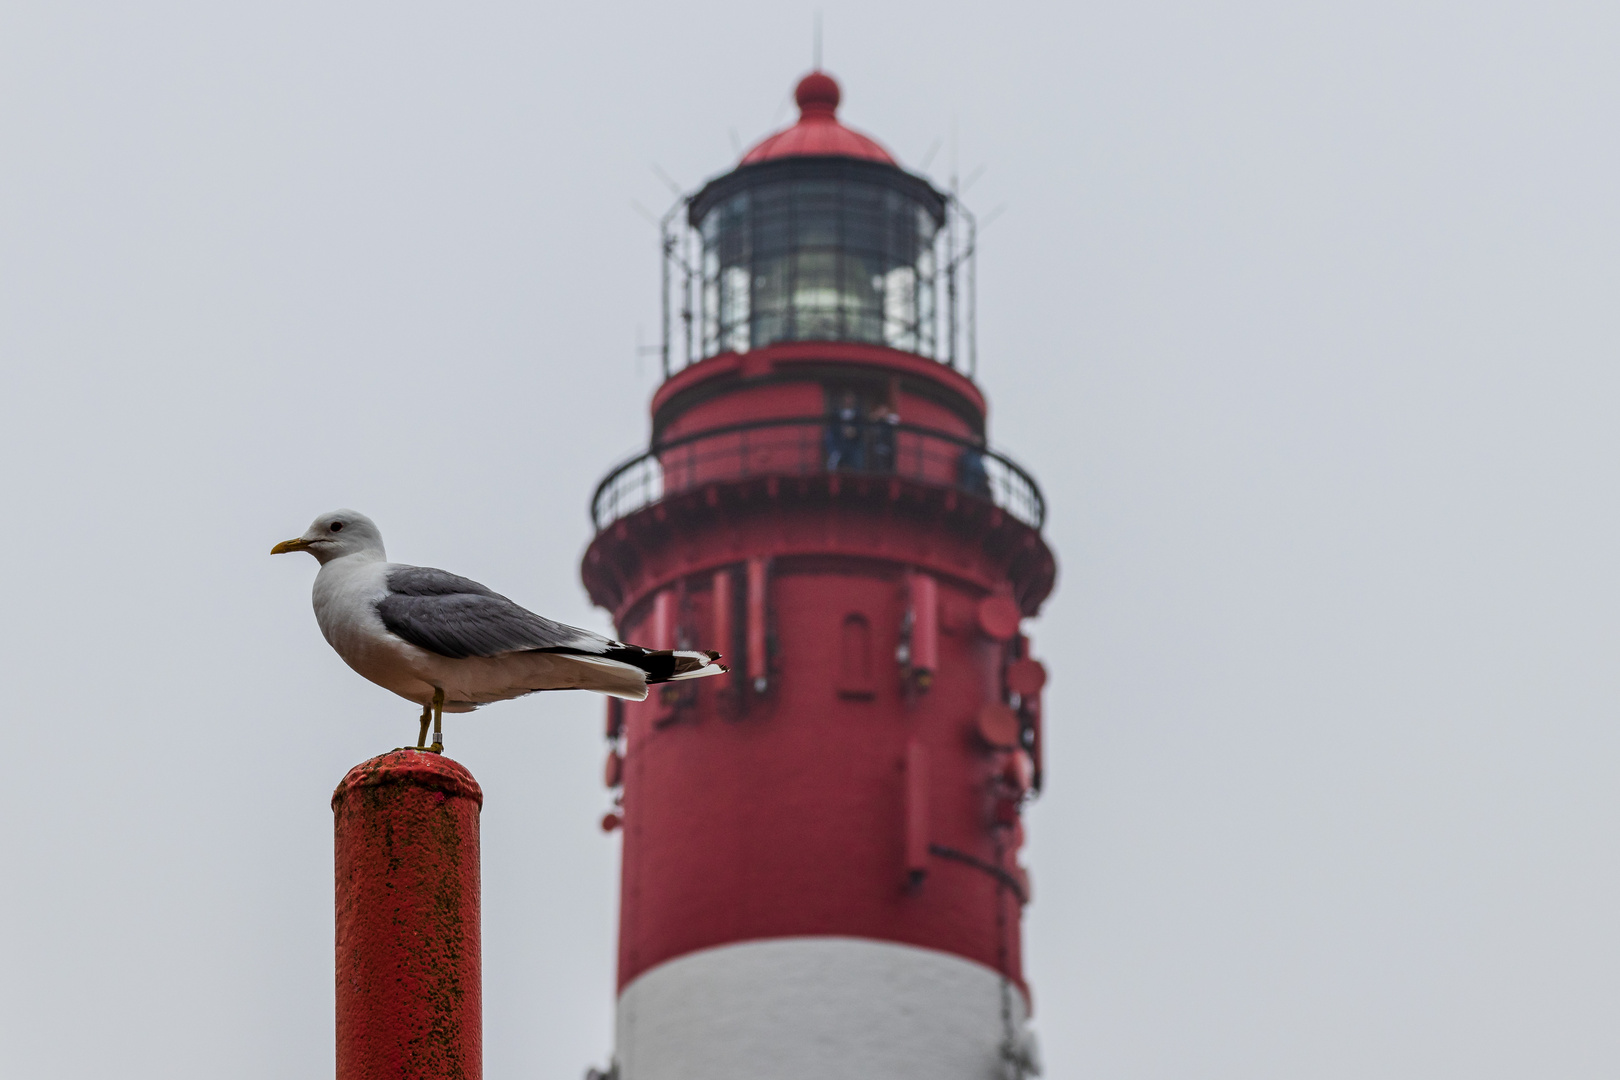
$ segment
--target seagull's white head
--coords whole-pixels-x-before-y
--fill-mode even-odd
[[[315,520],[302,536],[279,543],[272,548],[272,555],[296,551],[308,551],[322,564],[344,556],[364,553],[378,560],[386,558],[380,531],[370,518],[353,510],[337,510],[322,515]]]

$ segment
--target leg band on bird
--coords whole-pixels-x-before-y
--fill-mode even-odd
[[[442,734],[442,719],[444,696],[443,688],[437,688],[432,701],[433,723],[433,742],[429,749],[435,753],[442,753],[443,749]]]

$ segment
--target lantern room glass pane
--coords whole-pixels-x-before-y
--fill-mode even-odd
[[[703,356],[795,340],[863,341],[932,356],[934,346],[935,222],[927,210],[903,194],[880,185],[848,180],[764,183],[737,194],[711,210],[702,223],[702,286],[698,291]]]

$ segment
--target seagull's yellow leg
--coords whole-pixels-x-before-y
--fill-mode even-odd
[[[420,720],[419,742],[415,745],[419,749],[427,749],[427,736],[432,716],[432,704],[425,704]]]
[[[431,752],[442,753],[443,749],[442,734],[442,716],[444,697],[444,692],[442,688],[437,688],[432,701],[433,721],[433,743],[429,748]]]

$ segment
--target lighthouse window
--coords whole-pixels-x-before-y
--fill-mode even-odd
[[[733,265],[725,268],[721,275],[720,304],[733,316],[728,320],[726,333],[720,342],[720,351],[746,352],[748,345],[748,331],[751,307],[750,276],[746,266]]]
[[[900,266],[888,271],[881,280],[883,303],[883,340],[886,345],[910,351],[916,351],[917,291],[917,272],[915,266]]]
[[[798,340],[863,341],[930,355],[934,339],[934,218],[914,200],[883,185],[845,180],[799,180],[760,184],[711,208],[701,224],[703,250],[698,298],[703,355],[762,347],[776,342]]]

